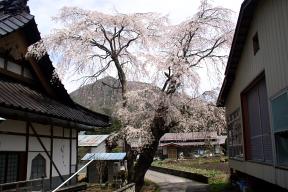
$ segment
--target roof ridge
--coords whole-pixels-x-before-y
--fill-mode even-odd
[[[27,5],[27,1],[29,0],[0,0],[0,10],[3,11],[4,14],[16,14],[24,11],[28,13],[30,13],[29,7]]]

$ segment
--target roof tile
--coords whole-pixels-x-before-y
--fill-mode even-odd
[[[0,106],[10,107],[26,111],[38,113],[66,120],[68,120],[83,124],[102,127],[103,126],[108,126],[108,122],[102,119],[96,115],[91,114],[84,111],[80,108],[72,107],[68,106],[50,98],[38,92],[19,83],[10,82],[8,81],[0,80]]]

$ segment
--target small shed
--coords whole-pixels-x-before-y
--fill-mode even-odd
[[[85,147],[90,148],[87,151],[87,152],[92,153],[105,153],[106,151],[106,139],[110,136],[108,135],[78,135],[78,146],[81,147]]]
[[[125,170],[124,161],[126,154],[127,153],[88,153],[80,160],[86,161],[95,160],[88,166],[87,171],[87,178],[89,183],[97,183],[105,181],[107,181],[111,184],[113,182],[115,178],[118,179],[118,174],[121,169],[123,166]]]

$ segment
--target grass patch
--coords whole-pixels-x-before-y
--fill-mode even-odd
[[[183,171],[200,174],[205,176],[208,177],[209,189],[210,192],[221,192],[225,190],[229,185],[228,180],[229,176],[229,172],[228,163],[226,162],[224,157],[213,157],[211,158],[201,158],[190,160],[171,160],[155,161],[151,164],[154,166],[166,168]]]

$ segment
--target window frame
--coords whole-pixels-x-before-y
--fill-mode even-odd
[[[38,153],[31,161],[31,166],[30,179],[46,178],[47,177],[46,170],[46,162],[47,164],[45,157],[40,153]],[[40,163],[42,164],[41,165],[44,167],[41,167],[42,171],[42,176],[40,176],[39,177],[38,172],[40,168],[38,167],[34,167],[33,164],[36,160],[39,160],[36,158],[42,158],[40,159],[44,161]],[[35,176],[34,177],[34,172],[32,171],[36,171],[33,169],[37,169],[36,173],[38,174]],[[39,165],[38,161],[37,163],[36,161],[37,165]]]
[[[275,95],[270,99],[271,111],[272,130],[272,133],[274,138],[276,161],[277,166],[287,168],[288,166],[288,161],[285,163],[281,163],[279,159],[279,151],[278,142],[278,138],[288,134],[288,129],[283,130],[279,130],[281,131],[275,129],[274,120],[273,108],[273,104],[272,102],[276,99],[280,97],[284,94],[287,94],[287,98],[288,96],[288,88],[285,88]],[[288,141],[288,138],[287,139]]]
[[[4,170],[4,182],[2,183],[7,183],[19,181],[20,175],[20,162],[21,156],[20,158],[20,153],[16,152],[3,151],[5,152],[0,152],[0,154],[5,155],[5,160],[3,161],[5,161],[4,165],[5,163]],[[8,160],[9,155],[12,155],[10,154],[17,155],[17,162],[16,167],[17,165],[16,169],[17,173],[16,171],[16,180],[14,181],[7,181],[8,171]]]
[[[227,139],[228,157],[231,159],[240,159],[242,160],[244,156],[243,145],[243,130],[241,124],[241,112],[240,108],[238,108],[228,115],[227,120],[227,135],[228,135]],[[235,143],[235,137],[233,136],[238,135],[238,141],[240,136],[240,143]],[[239,155],[238,152],[235,156],[235,154],[231,155],[231,151],[236,151],[234,150],[239,150]],[[238,130],[240,132],[236,134],[233,132]],[[238,128],[239,129],[235,128],[236,125]]]
[[[31,66],[29,66],[25,60],[19,61],[17,61],[12,58],[5,56],[4,56],[0,54],[0,58],[4,61],[4,68],[0,67],[0,72],[3,74],[11,76],[16,78],[20,78],[30,82],[32,83],[35,78],[35,73],[34,75],[32,68],[31,70]],[[12,63],[17,65],[21,67],[20,73],[17,73],[10,70],[8,70],[8,63]],[[26,74],[28,74],[29,72],[29,75]],[[27,72],[28,70],[28,73]]]

